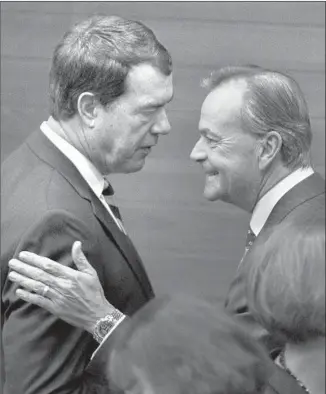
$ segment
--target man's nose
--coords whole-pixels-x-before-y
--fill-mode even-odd
[[[159,114],[157,118],[155,123],[152,128],[152,133],[157,134],[167,134],[170,132],[171,128],[165,109],[162,109]]]
[[[204,161],[207,157],[207,154],[202,141],[202,136],[197,142],[191,152],[190,156],[191,160],[198,162]]]

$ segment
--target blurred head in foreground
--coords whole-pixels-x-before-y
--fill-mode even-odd
[[[249,307],[255,316],[267,330],[280,337],[287,342],[294,343],[303,343],[321,337],[325,337],[325,224],[323,216],[312,222],[308,217],[306,225],[294,223],[280,226],[270,234],[266,234],[255,242],[248,266],[248,286],[247,290]]]
[[[115,386],[129,394],[257,394],[262,393],[270,374],[270,361],[264,350],[250,337],[249,333],[222,310],[205,301],[184,296],[178,296],[173,298],[163,297],[154,299],[138,312],[118,330],[108,366],[108,376]]]
[[[298,382],[298,387],[304,385],[308,392],[321,394],[325,393],[325,216],[323,212],[317,219],[309,217],[299,223],[282,224],[270,234],[266,233],[255,242],[251,257],[246,266],[248,270],[248,305],[255,318],[271,333],[285,343],[277,360],[278,364],[291,376]]]

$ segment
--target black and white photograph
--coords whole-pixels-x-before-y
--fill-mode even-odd
[[[1,109],[1,394],[325,394],[325,1],[1,1]]]

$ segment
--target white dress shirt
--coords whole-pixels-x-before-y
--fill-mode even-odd
[[[270,214],[277,203],[286,193],[296,185],[314,173],[313,169],[310,167],[306,168],[302,168],[298,169],[290,174],[279,182],[260,199],[254,208],[252,216],[250,222],[250,227],[255,235],[258,236],[258,235],[265,224]]]

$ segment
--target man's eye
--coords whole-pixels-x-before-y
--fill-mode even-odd
[[[217,145],[218,143],[218,141],[207,136],[205,136],[205,138],[208,143],[208,144],[213,145]]]

